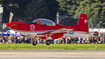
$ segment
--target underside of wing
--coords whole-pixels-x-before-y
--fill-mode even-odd
[[[63,35],[64,34],[68,32],[73,30],[74,29],[69,29],[64,28],[60,29],[52,31],[46,33],[40,34],[38,34],[39,38],[46,39],[56,39],[62,37]]]

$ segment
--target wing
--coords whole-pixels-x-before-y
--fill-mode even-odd
[[[69,29],[64,28],[57,30],[50,32],[51,33],[63,33],[68,32],[73,30],[74,29]]]
[[[60,29],[52,31],[46,33],[40,34],[38,34],[39,38],[46,39],[56,39],[62,37],[63,35],[64,34],[68,32],[74,30],[72,29],[63,28],[61,29]]]

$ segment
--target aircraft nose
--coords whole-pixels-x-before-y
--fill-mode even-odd
[[[19,23],[21,22],[10,22],[12,23],[7,23],[5,24],[9,27],[16,27],[20,26]]]
[[[9,28],[12,24],[13,23],[6,23],[6,24]]]

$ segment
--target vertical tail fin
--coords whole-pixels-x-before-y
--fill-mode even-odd
[[[82,13],[81,12],[79,20],[77,25],[73,25],[69,27],[73,28],[74,31],[78,31],[89,32],[88,29],[88,22],[87,15]]]
[[[88,30],[88,21],[87,16],[88,15],[84,14],[81,13],[78,24],[79,29],[86,32],[90,32]]]

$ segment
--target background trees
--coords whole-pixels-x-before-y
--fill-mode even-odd
[[[99,0],[83,0],[85,1],[81,1],[80,4],[75,13],[75,15],[79,15],[80,12],[87,14],[89,22],[89,23],[92,22],[94,23],[94,27],[97,27],[97,25],[96,25],[98,21],[100,21],[102,15],[101,12],[101,6],[100,8],[101,1]],[[90,25],[89,24],[89,26],[90,26]]]
[[[100,22],[101,26],[100,24],[100,27],[105,27],[105,22],[104,24],[105,19],[104,15],[105,17],[105,1],[103,0],[64,0],[66,1],[62,0],[57,0],[59,3],[60,9],[62,9],[64,11],[68,12],[68,14],[76,16],[80,16],[79,15],[80,12],[86,14],[87,14],[89,23],[89,27],[91,27],[90,22],[93,22],[93,24],[95,28],[98,27],[97,23]]]
[[[57,0],[59,3],[60,9],[66,12],[67,12],[67,14],[71,15],[75,15],[75,11],[80,4],[81,0]]]
[[[3,23],[7,23],[9,20],[9,16],[10,12],[14,12],[12,13],[14,14],[13,21],[20,21],[18,20],[23,19],[23,15],[27,4],[31,2],[30,0],[21,0],[23,1],[19,0],[1,0],[1,3],[4,9],[3,16]]]
[[[30,21],[30,22],[35,19],[38,18],[47,18],[52,20],[55,21],[56,14],[58,7],[58,2],[55,0],[50,0],[52,1],[46,0],[0,0],[0,4],[2,4],[4,8],[3,19],[3,23],[7,23],[9,18],[9,13],[12,12],[13,12],[14,15],[13,20],[14,21]]]
[[[87,14],[89,22],[89,27],[91,27],[90,24],[90,22],[93,22],[94,26],[94,27],[98,27],[97,23],[99,20],[100,24],[100,27],[103,28],[105,27],[105,2],[104,0],[0,0],[0,4],[2,4],[4,8],[3,19],[3,23],[7,23],[9,18],[9,13],[12,12],[13,12],[14,15],[13,20],[14,21],[28,21],[26,22],[30,21],[30,22],[37,18],[47,18],[52,20],[55,21],[56,17],[56,12],[60,12],[60,15],[66,15],[79,16],[80,11],[81,12]]]
[[[25,19],[29,21],[32,21],[37,18],[46,18],[51,19],[52,18],[50,12],[50,10],[49,10],[47,5],[45,1],[43,0],[32,0],[32,2],[27,5],[26,8],[26,9],[24,13]]]

